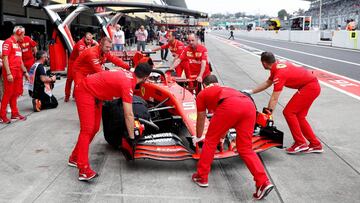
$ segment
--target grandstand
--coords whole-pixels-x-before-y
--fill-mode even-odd
[[[321,29],[329,29],[334,30],[340,28],[345,30],[346,25],[346,21],[350,19],[354,19],[358,24],[360,21],[360,0],[322,0],[322,17]],[[312,16],[312,25],[318,27],[319,25],[319,12],[320,0],[305,0],[311,2],[309,10],[305,12],[305,15]]]

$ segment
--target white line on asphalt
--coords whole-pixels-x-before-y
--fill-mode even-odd
[[[293,52],[302,54],[316,57],[330,60],[340,62],[349,64],[357,66],[360,66],[360,64],[358,63],[351,62],[339,59],[332,58],[315,54],[308,53],[300,51],[290,49],[276,46],[266,44],[249,40],[241,39],[236,39],[240,41],[245,41],[251,43],[257,44],[270,47],[284,50]]]
[[[348,78],[344,76],[321,69],[298,61],[277,55],[278,56],[282,58],[287,60],[292,61],[298,64],[309,67],[310,68],[323,71],[327,73],[332,74],[337,76],[342,77],[349,80],[360,83],[360,81],[355,80],[350,78]],[[358,100],[360,100],[360,97],[351,93],[347,92],[332,85],[322,81],[318,81],[322,84],[335,90],[345,94]],[[253,53],[249,51],[239,47],[232,44],[227,44],[241,50],[252,55],[258,57],[256,58],[260,58],[260,56]],[[257,50],[259,50],[258,48]]]
[[[320,45],[316,44],[312,44],[300,42],[288,41],[287,40],[271,39],[265,38],[265,40],[272,41],[282,42],[291,44],[295,44],[307,46],[311,46],[320,48],[324,48],[331,49],[347,51],[352,52],[360,53],[360,50],[353,49],[347,48],[336,47],[332,46]],[[251,36],[244,36],[246,37],[256,39],[262,39],[264,38],[249,37]],[[245,35],[235,35],[235,36],[242,37]],[[226,35],[222,35],[225,37],[226,37]]]

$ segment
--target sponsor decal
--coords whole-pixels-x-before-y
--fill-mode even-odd
[[[202,56],[202,53],[200,52],[196,52],[195,54],[195,58],[196,56],[197,58]]]
[[[196,106],[194,102],[184,102],[183,105],[184,110],[195,110],[196,108]]]
[[[196,121],[197,117],[197,113],[193,112],[193,113],[188,114],[188,118],[194,121]]]
[[[162,133],[158,134],[148,135],[144,136],[144,139],[148,139],[161,138],[171,138],[174,136],[170,133]]]
[[[12,47],[16,49],[19,48],[18,44],[14,43],[13,42]]]
[[[20,51],[16,51],[15,54],[15,56],[20,56],[21,57],[22,56],[22,52]]]
[[[194,57],[193,52],[189,51],[188,50],[186,54],[187,56],[188,57]]]
[[[279,69],[286,68],[288,66],[285,64],[277,64],[276,68]]]
[[[154,142],[158,143],[165,142],[170,142],[174,140],[171,138],[161,138],[163,139],[149,140],[145,140],[144,143],[154,143]]]
[[[156,151],[163,152],[178,152],[183,151],[181,149],[177,149],[167,148],[162,148],[158,147],[157,149],[156,147]]]

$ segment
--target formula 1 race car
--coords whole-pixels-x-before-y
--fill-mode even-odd
[[[169,71],[154,69],[147,81],[136,89],[133,104],[134,114],[136,118],[135,127],[136,140],[135,144],[129,141],[125,124],[121,100],[116,100],[104,103],[103,110],[103,126],[104,136],[107,142],[112,146],[120,148],[127,159],[149,159],[170,161],[174,161],[190,159],[199,159],[201,151],[202,141],[194,146],[191,136],[195,136],[196,116],[197,116],[195,98],[194,94],[187,89],[187,80],[173,77]],[[283,147],[283,133],[277,129],[273,124],[271,114],[265,112],[261,113],[257,113],[257,123],[254,127],[253,148],[255,152],[261,152],[274,147]],[[237,156],[236,145],[236,134],[235,129],[230,129],[225,138],[219,145],[215,155],[215,159],[227,158]],[[206,120],[205,129],[205,133],[210,122]]]

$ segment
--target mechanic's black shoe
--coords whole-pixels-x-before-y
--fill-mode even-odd
[[[259,187],[256,188],[256,192],[253,195],[254,198],[258,200],[260,200],[264,198],[271,192],[274,187],[274,186],[270,181],[266,181],[264,184]]]
[[[79,169],[79,176],[78,180],[83,181],[88,181],[97,177],[98,175],[97,173],[88,167],[87,168]]]
[[[197,173],[194,173],[192,176],[192,180],[198,185],[201,187],[208,187],[209,183],[208,185],[208,180],[200,177]]]

